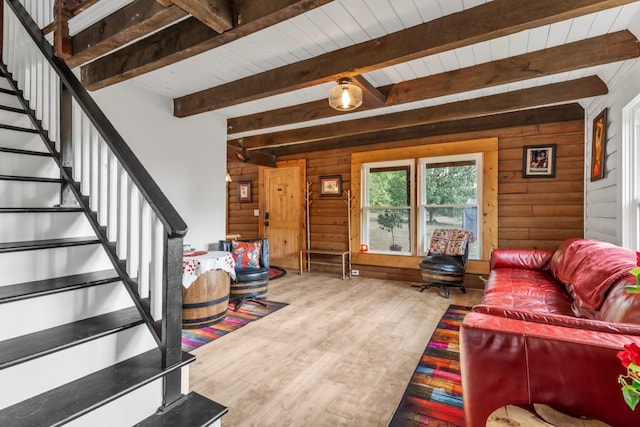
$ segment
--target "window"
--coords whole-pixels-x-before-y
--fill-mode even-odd
[[[640,162],[640,94],[633,101],[623,108],[623,131],[622,154],[623,161],[622,170],[622,202],[623,206],[622,217],[622,246],[635,251],[640,251],[640,174],[637,166]]]
[[[400,161],[368,163],[362,165],[363,188],[362,235],[362,242],[368,244],[370,252],[412,255],[412,246],[413,192],[414,160],[402,160]]]
[[[480,259],[481,235],[478,224],[478,219],[482,217],[481,212],[482,201],[481,197],[482,179],[482,154],[460,155],[419,159],[419,187],[420,191],[418,211],[419,244],[419,255],[427,255],[431,235],[436,228],[461,228],[471,231],[475,238],[470,244],[469,259]]]

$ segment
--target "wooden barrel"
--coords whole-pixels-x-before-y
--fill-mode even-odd
[[[245,298],[265,296],[267,293],[268,280],[260,280],[258,281],[232,283],[230,291],[231,299],[235,300]]]
[[[183,288],[182,321],[183,328],[188,329],[198,328],[215,324],[223,320],[226,316],[229,302],[230,284],[229,274],[223,270],[213,270],[202,274],[187,288]]]

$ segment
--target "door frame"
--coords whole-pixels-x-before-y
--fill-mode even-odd
[[[301,186],[298,190],[300,193],[300,210],[299,221],[301,225],[299,231],[298,242],[300,242],[300,247],[296,248],[297,252],[306,247],[306,206],[305,199],[306,169],[306,159],[298,159],[294,160],[276,161],[276,168],[297,167],[299,172]],[[263,166],[259,166],[258,171],[259,201],[260,218],[259,219],[259,236],[265,236],[264,219],[264,213],[266,209],[266,205],[264,171],[271,168]]]

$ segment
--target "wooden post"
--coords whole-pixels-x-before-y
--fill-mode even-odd
[[[349,251],[348,260],[348,271],[349,277],[351,277],[352,265],[351,266],[352,250],[352,245],[351,216],[352,205],[351,204],[354,197],[351,196],[351,189],[343,191],[346,195],[346,200],[343,200],[347,206],[347,214],[348,222],[347,220],[348,230],[348,253]]]
[[[71,38],[69,32],[68,21],[72,16],[72,12],[67,7],[67,0],[56,0],[54,6],[54,52],[56,56],[62,59],[67,59],[72,56],[73,51]]]

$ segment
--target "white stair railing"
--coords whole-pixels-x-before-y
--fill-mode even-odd
[[[52,47],[40,30],[52,20],[53,0],[4,0],[2,58],[11,76],[15,81],[46,135],[61,167],[61,175],[82,206],[113,263],[163,353],[164,365],[168,367],[181,362],[181,291],[182,241],[187,226],[134,154],[64,62],[54,56]],[[180,395],[180,372],[176,371],[165,389],[165,403],[174,402]],[[64,158],[59,157],[59,152],[72,153]],[[27,11],[34,13],[34,20]]]

